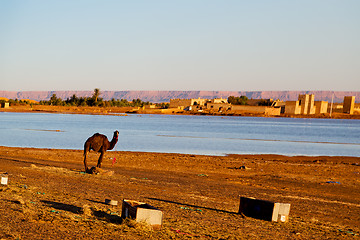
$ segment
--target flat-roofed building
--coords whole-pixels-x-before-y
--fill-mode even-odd
[[[315,108],[315,113],[318,114],[323,114],[328,112],[328,102],[324,101],[316,101],[314,102]]]
[[[285,104],[285,114],[301,114],[301,107],[299,101],[286,101]]]
[[[354,112],[355,100],[355,96],[345,96],[344,99],[343,107],[343,111],[344,113],[353,114]]]
[[[0,104],[1,108],[9,108],[9,102],[5,102]]]
[[[310,114],[315,114],[316,112],[316,108],[314,104],[315,103],[313,94],[309,95],[310,94],[305,94],[303,95],[299,95],[298,97],[298,101],[286,101],[285,106],[285,114],[301,114],[305,115]]]

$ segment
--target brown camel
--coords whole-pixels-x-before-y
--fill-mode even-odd
[[[118,140],[119,131],[115,131],[112,139],[110,143],[106,136],[98,133],[96,133],[92,136],[87,139],[84,145],[84,158],[85,172],[90,173],[92,173],[92,171],[88,169],[86,160],[87,156],[87,153],[91,150],[93,150],[100,153],[100,156],[98,160],[97,167],[97,168],[101,168],[101,164],[105,153],[108,150],[112,150],[115,146]]]

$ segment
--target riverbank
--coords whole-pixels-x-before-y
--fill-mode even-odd
[[[12,106],[8,108],[0,108],[0,112],[34,112],[68,114],[85,114],[108,115],[115,115],[138,114],[166,114],[189,115],[203,115],[226,116],[240,116],[263,117],[276,117],[299,118],[322,118],[345,119],[360,119],[360,114],[353,114],[353,115],[335,112],[334,111],[330,117],[330,114],[299,115],[282,114],[279,116],[271,116],[264,114],[247,112],[241,111],[223,112],[201,111],[203,112],[193,111],[186,111],[178,109],[157,109],[145,108],[123,107],[88,107],[66,106],[58,106],[36,105],[37,104],[32,105],[20,105]]]
[[[8,173],[8,185],[0,185],[0,239],[187,239],[191,238],[208,239],[338,239],[359,238],[360,230],[360,174],[360,157],[307,157],[301,156],[291,157],[276,155],[245,155],[211,156],[158,153],[130,152],[111,151],[106,153],[104,160],[103,167],[109,174],[92,175],[83,173],[82,150],[43,149],[0,147],[0,171]],[[238,215],[239,196],[244,196],[291,204],[290,218],[288,223],[275,223]],[[121,202],[123,198],[145,202],[162,210],[164,214],[163,225],[161,231],[154,231],[144,225],[121,219]],[[104,205],[104,200],[109,198],[119,201],[119,206]],[[89,156],[90,165],[95,166],[98,154],[91,152]],[[115,157],[117,161],[112,165]]]

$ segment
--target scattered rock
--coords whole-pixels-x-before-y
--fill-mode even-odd
[[[24,205],[25,203],[25,202],[21,196],[14,196],[14,202],[18,204]]]
[[[243,166],[237,167],[232,167],[228,169],[242,170],[249,170],[252,168],[246,167],[244,164]]]
[[[82,206],[82,212],[84,215],[89,217],[92,216],[93,213],[90,206],[86,204]]]
[[[205,174],[198,174],[198,176],[203,177],[207,177],[209,175]]]

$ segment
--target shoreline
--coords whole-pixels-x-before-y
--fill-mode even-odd
[[[203,112],[187,111],[179,110],[175,110],[168,109],[168,111],[162,112],[161,109],[141,109],[130,107],[87,107],[65,106],[30,105],[29,105],[21,105],[17,106],[12,106],[8,108],[0,108],[0,112],[8,112],[31,113],[46,113],[69,114],[103,115],[120,116],[125,116],[129,114],[149,114],[172,115],[194,115],[219,116],[226,117],[224,116],[247,117],[259,117],[282,118],[310,118],[333,119],[360,119],[360,114],[355,114],[351,115],[342,113],[333,112],[331,118],[329,114],[307,115],[286,115],[284,114],[277,116],[262,114],[247,112],[210,113]]]
[[[296,157],[303,158],[301,157],[308,158],[320,158],[324,157],[329,158],[360,158],[360,156],[342,155],[312,155],[298,154],[290,155],[274,153],[237,153],[215,154],[205,154],[191,153],[169,152],[162,152],[142,151],[138,151],[118,150],[110,150],[109,152],[127,153],[146,154],[169,154],[189,156],[208,157],[227,157],[234,156],[245,157],[249,156],[254,157],[259,156],[257,157],[264,156],[272,156],[276,157],[277,156],[289,158],[298,158]],[[50,148],[42,147],[28,147],[8,146],[0,145],[0,148],[21,149],[25,150],[25,149],[29,150],[58,151],[79,151],[83,152],[83,149]],[[58,130],[39,130],[42,131],[54,131],[58,132]]]
[[[270,153],[258,154],[251,154],[247,153],[241,154],[209,155],[205,154],[182,153],[160,152],[125,151],[117,150],[110,150],[105,153],[108,154],[115,154],[154,155],[164,156],[171,155],[188,157],[192,158],[196,157],[207,158],[253,158],[274,159],[284,159],[287,161],[296,162],[296,159],[304,160],[309,161],[320,159],[324,159],[324,158],[333,163],[337,162],[342,163],[347,160],[349,164],[354,163],[359,163],[360,167],[360,157],[354,156],[315,155],[296,155],[274,154]],[[78,152],[83,156],[83,149],[67,149],[47,148],[25,147],[18,147],[4,146],[0,145],[0,151],[10,150],[16,153],[17,151],[30,152],[69,152],[73,153]],[[98,152],[91,151],[90,154],[94,155],[98,155]]]

